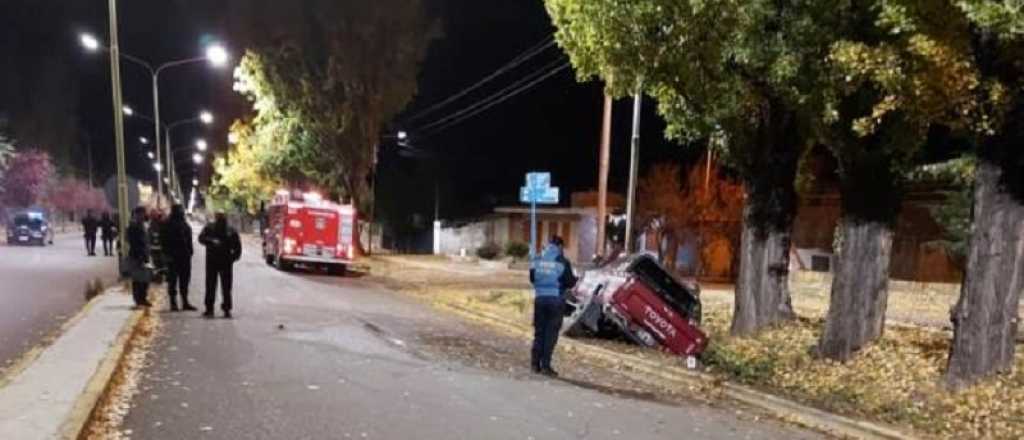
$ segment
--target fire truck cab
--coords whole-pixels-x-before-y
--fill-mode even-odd
[[[263,233],[263,255],[266,262],[281,270],[288,271],[299,265],[314,268],[324,268],[336,273],[343,273],[356,257],[357,213],[353,205],[341,205],[324,199],[316,193],[305,193],[282,190],[277,193],[266,211]]]

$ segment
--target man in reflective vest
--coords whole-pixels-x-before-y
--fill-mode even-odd
[[[535,291],[534,314],[534,339],[531,356],[531,367],[534,372],[554,377],[559,375],[551,368],[551,360],[561,327],[565,305],[563,296],[566,291],[574,286],[577,281],[569,261],[563,254],[563,240],[555,235],[544,249],[540,257],[533,260],[530,271],[530,279]]]

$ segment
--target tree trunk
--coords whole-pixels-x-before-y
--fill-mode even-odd
[[[883,333],[888,294],[888,285],[893,233],[890,223],[871,221],[860,221],[844,217],[841,221],[843,240],[833,281],[829,306],[825,327],[818,346],[819,355],[841,361],[849,360],[856,351],[881,337]]]
[[[779,230],[763,230],[751,218],[749,205],[745,210],[745,219],[742,232],[740,256],[740,269],[736,284],[736,294],[731,333],[738,336],[750,335],[769,325],[795,317],[788,288],[788,273],[791,229]]]
[[[747,195],[744,208],[740,250],[740,266],[737,278],[731,333],[738,336],[750,335],[770,325],[795,318],[788,288],[788,279],[791,233],[796,212],[797,196],[795,189],[797,166],[803,145],[798,128],[796,114],[786,111],[780,102],[770,98],[761,106],[758,126],[740,154],[732,159],[738,162]]]
[[[1024,205],[1019,197],[1015,197],[1004,179],[1020,179],[1019,175],[1010,175],[998,164],[982,159],[978,164],[974,194],[973,219],[965,276],[960,297],[951,313],[954,335],[947,366],[946,380],[954,388],[963,387],[991,374],[1010,371],[1014,362],[1015,339],[1019,322],[1018,310],[1021,291],[1024,287]]]

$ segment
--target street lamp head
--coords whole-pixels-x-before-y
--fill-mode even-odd
[[[199,117],[201,122],[208,125],[212,123],[214,119],[213,115],[211,112],[207,111],[202,111]]]
[[[129,106],[125,105],[122,110],[125,115],[130,117],[134,115],[134,110]]]
[[[141,144],[145,145],[149,144],[149,142],[148,138],[144,137],[140,137],[139,140]]]
[[[227,63],[229,56],[227,50],[222,45],[214,44],[206,48],[206,56],[212,65],[218,67],[223,66]]]
[[[202,152],[207,150],[208,146],[207,142],[203,139],[198,139],[196,142],[196,146],[198,150]]]
[[[193,160],[197,165],[203,163],[203,158],[202,154],[198,153],[195,153],[193,156]]]
[[[163,168],[162,164],[158,163],[154,163],[153,166],[154,170],[158,171],[156,172],[160,172],[164,169]]]
[[[97,38],[90,34],[84,33],[79,36],[81,45],[87,50],[93,52],[97,51],[100,47],[100,44]]]
[[[192,182],[193,186],[198,186],[199,184],[199,180],[197,179],[193,179]]]
[[[155,159],[155,156],[153,152],[148,152],[147,155],[150,160]]]
[[[405,131],[399,131],[397,134],[397,138],[400,140],[406,140],[408,137],[408,133]]]

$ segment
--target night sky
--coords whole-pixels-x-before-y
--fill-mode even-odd
[[[595,187],[602,101],[600,83],[578,84],[569,68],[506,102],[427,138],[419,128],[470,105],[550,63],[567,58],[554,46],[475,92],[420,120],[409,122],[409,117],[478,81],[524,51],[550,37],[554,31],[541,1],[424,0],[428,10],[441,21],[444,37],[433,44],[420,73],[419,92],[407,111],[391,123],[392,130],[409,130],[413,147],[430,154],[412,158],[391,140],[383,139],[384,152],[377,181],[380,210],[397,222],[416,217],[433,218],[435,183],[439,187],[442,218],[465,218],[486,213],[497,204],[513,204],[526,171],[549,170],[563,194]],[[109,59],[101,54],[87,54],[78,46],[77,33],[87,31],[107,40],[106,2],[101,0],[5,0],[0,8],[0,106],[0,115],[11,121],[9,131],[34,144],[59,144],[68,152],[69,162],[84,177],[86,149],[91,147],[100,179],[110,175],[114,164]],[[204,43],[223,40],[236,57],[254,37],[240,19],[270,6],[271,0],[175,0],[167,1],[122,1],[119,8],[122,50],[155,63],[201,55]],[[231,91],[231,68],[215,69],[204,63],[169,70],[161,79],[161,110],[165,122],[193,117],[201,107],[215,113],[218,121],[211,127],[195,126],[175,132],[175,146],[190,144],[198,137],[205,137],[215,149],[226,148],[226,130],[231,120],[244,114],[248,104]],[[691,159],[701,153],[663,140],[663,122],[655,114],[653,100],[644,104],[642,135],[642,162]],[[625,191],[632,102],[620,99],[615,106],[610,184],[613,191]],[[135,118],[126,119],[129,173],[138,178],[154,178],[138,136],[152,137],[152,125]],[[122,62],[124,99],[138,112],[152,115],[150,80],[144,70]],[[193,165],[183,158],[179,171],[183,180],[191,177]]]

